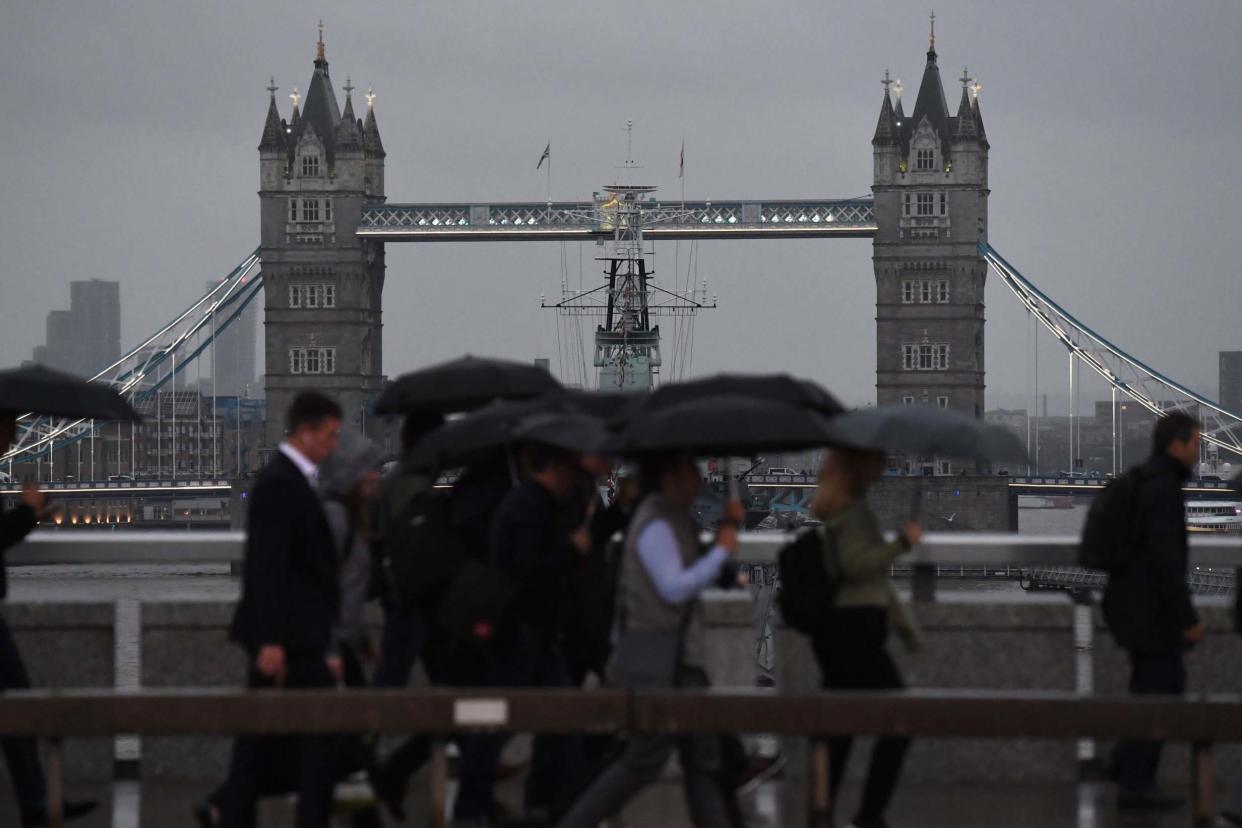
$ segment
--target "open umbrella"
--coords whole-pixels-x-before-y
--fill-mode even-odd
[[[987,462],[1010,461],[1024,463],[1028,460],[1026,449],[1015,434],[999,426],[982,422],[961,412],[922,405],[899,405],[854,410],[833,418],[830,424],[832,442],[842,446],[924,456],[952,457]]]
[[[834,441],[827,417],[808,407],[732,394],[720,394],[712,396],[700,396],[664,406],[642,405],[634,412],[609,443],[612,453],[633,455],[653,452],[682,451],[704,456],[748,456],[759,452],[803,449],[828,445]]]
[[[729,395],[791,405],[811,409],[823,415],[831,417],[844,411],[843,406],[827,391],[816,383],[782,374],[720,374],[693,380],[663,385],[651,394],[641,405],[645,411],[679,404],[695,399],[708,396]]]
[[[41,366],[35,365],[0,372],[0,409],[20,414],[30,412],[35,414],[74,418],[128,421],[141,421],[141,417],[124,398],[108,386],[98,383],[91,383],[77,377]]]
[[[380,415],[409,413],[415,411],[450,413],[472,410],[497,399],[525,399],[556,391],[563,387],[547,371],[535,365],[499,359],[467,356],[404,374],[389,383],[376,402],[375,412]]]

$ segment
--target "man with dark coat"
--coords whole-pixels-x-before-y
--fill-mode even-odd
[[[1198,460],[1201,436],[1199,422],[1183,412],[1171,412],[1156,421],[1152,457],[1140,468],[1135,497],[1134,549],[1125,567],[1111,574],[1103,600],[1104,615],[1118,644],[1128,651],[1132,668],[1129,689],[1134,694],[1181,694],[1187,688],[1183,652],[1202,639],[1203,629],[1193,605],[1187,583],[1188,550],[1183,485]],[[1158,742],[1122,742],[1116,746],[1113,757],[1119,785],[1118,806],[1126,810],[1169,810],[1179,807],[1184,799],[1160,792],[1156,787],[1156,776],[1162,744]]]
[[[0,741],[19,807],[22,827],[48,825],[45,778],[39,760],[36,740],[28,737],[9,737]],[[3,558],[4,551],[17,544],[33,529],[48,510],[47,496],[33,482],[23,485],[19,506],[0,515],[0,599],[7,597],[7,572]],[[30,689],[30,683],[24,663],[4,617],[0,614],[0,691]],[[16,434],[16,414],[0,410],[0,450],[7,450]],[[66,802],[62,808],[65,819],[74,819],[94,810],[96,803],[92,802]]]
[[[330,530],[316,490],[318,466],[336,450],[343,411],[332,399],[312,391],[295,396],[287,415],[288,436],[249,492],[248,532],[240,600],[231,626],[230,639],[244,647],[249,660],[248,687],[323,688],[335,686],[340,677],[340,659],[332,653],[332,634],[340,603],[337,558]],[[300,828],[326,828],[330,821],[334,783],[334,766],[330,739],[309,736],[290,740],[298,762],[299,794],[296,825]],[[253,827],[261,775],[275,740],[244,736],[237,739],[219,811],[220,825],[241,828]]]

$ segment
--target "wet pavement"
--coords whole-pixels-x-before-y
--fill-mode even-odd
[[[907,785],[900,788],[888,817],[892,828],[915,826],[928,828],[1118,828],[1183,828],[1191,822],[1187,808],[1164,815],[1118,815],[1113,806],[1114,787],[1104,784],[1025,784],[972,786]],[[122,805],[114,809],[112,785],[70,785],[70,797],[100,797],[101,811],[71,824],[75,828],[127,828],[138,825],[159,828],[195,827],[190,811],[193,801],[212,786],[212,781],[195,782],[159,782],[142,785],[140,817],[123,802],[134,795],[125,782],[116,788]],[[743,800],[751,828],[797,828],[805,824],[802,786],[790,781],[768,783]],[[653,787],[636,798],[622,815],[625,828],[689,827],[679,785],[671,780]],[[259,825],[269,828],[292,827],[292,807],[287,800],[270,800],[262,806]],[[424,795],[425,777],[418,776],[408,804],[409,821],[405,824],[421,828],[429,824]],[[0,825],[18,825],[8,785],[0,790]],[[848,825],[849,806],[856,802],[860,791],[852,787],[846,791],[838,826]],[[502,799],[513,802],[519,794],[520,785],[508,782],[501,791]],[[342,814],[335,825],[351,827],[351,819]],[[385,819],[383,826],[397,826],[396,822]]]

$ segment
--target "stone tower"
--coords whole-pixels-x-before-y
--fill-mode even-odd
[[[351,84],[346,80],[344,112],[338,106],[329,73],[321,24],[313,73],[302,107],[295,87],[290,121],[280,118],[273,83],[260,146],[261,258],[265,300],[265,388],[267,404],[266,444],[275,446],[284,433],[284,412],[295,393],[312,388],[333,396],[345,410],[345,425],[372,431],[367,412],[383,384],[381,302],[385,271],[383,244],[359,240],[355,235],[364,203],[384,201],[384,153],[373,108],[374,96],[368,92],[366,122],[355,117]]]
[[[873,260],[877,289],[877,403],[882,404],[926,404],[952,408],[982,418],[984,411],[984,290],[987,267],[976,246],[987,239],[988,145],[978,103],[979,86],[963,71],[961,99],[955,116],[950,116],[938,70],[933,17],[927,62],[912,114],[905,116],[899,81],[894,104],[887,72],[881,111],[873,139],[875,212],[878,230],[874,241]],[[928,458],[912,463],[912,472],[932,467],[935,473],[953,473],[951,464]]]

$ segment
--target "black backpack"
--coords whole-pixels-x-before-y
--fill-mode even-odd
[[[835,562],[835,534],[825,528],[811,528],[803,532],[780,550],[778,555],[780,587],[777,597],[783,618],[788,626],[812,637],[822,635],[831,624],[832,614],[841,579],[838,567],[834,565],[830,569],[825,566],[824,546],[826,541],[834,547],[829,559]]]
[[[1098,494],[1090,507],[1084,526],[1078,552],[1078,562],[1083,567],[1112,574],[1121,571],[1133,556],[1136,544],[1137,510],[1137,494],[1142,475],[1139,467],[1129,470],[1106,485]]]
[[[466,559],[463,543],[451,520],[449,490],[435,490],[422,475],[399,473],[389,484],[386,492],[382,536],[384,571],[392,597],[403,608],[425,607],[429,601],[440,596],[454,578]]]

